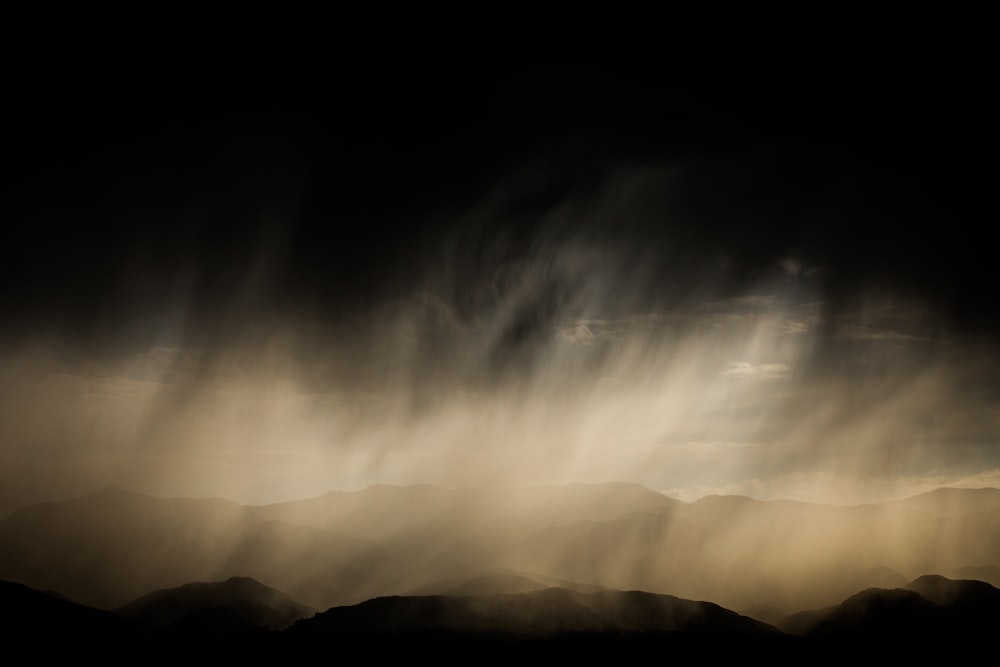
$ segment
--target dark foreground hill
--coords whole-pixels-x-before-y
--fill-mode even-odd
[[[32,653],[28,657],[42,661],[53,655],[61,655],[63,651],[76,651],[82,653],[101,652],[106,653],[115,647],[123,648],[132,644],[137,638],[136,628],[124,616],[78,604],[54,593],[39,591],[15,582],[0,581],[0,635],[5,651],[24,648]]]
[[[856,652],[869,646],[886,654],[947,657],[953,662],[992,655],[997,630],[1000,626],[1000,590],[982,581],[953,580],[937,575],[926,575],[915,580],[904,588],[888,589],[873,588],[862,591],[831,607],[794,614],[779,622],[779,627],[790,634],[808,637],[816,641],[818,645],[836,645]]]
[[[189,660],[223,657],[282,657],[311,655],[314,650],[357,651],[370,655],[410,655],[427,649],[440,658],[468,658],[484,650],[495,656],[510,651],[538,654],[556,650],[562,655],[624,648],[666,641],[675,650],[712,646],[720,638],[744,646],[763,641],[779,642],[784,635],[777,629],[710,603],[634,591],[604,591],[585,593],[556,587],[521,593],[462,596],[401,596],[378,598],[354,606],[336,607],[310,618],[302,618],[284,631],[260,621],[311,611],[275,590],[249,579],[232,579],[225,582],[196,583],[147,595],[114,612],[93,609],[16,583],[1,582],[0,595],[5,643],[9,649],[40,651],[37,655],[89,657],[120,659],[188,656]]]
[[[357,605],[333,608],[310,619],[297,622],[289,631],[291,636],[313,639],[338,640],[362,636],[379,637],[401,637],[424,633],[461,636],[503,636],[513,638],[548,638],[596,633],[631,634],[693,634],[709,636],[749,636],[778,634],[776,628],[708,602],[699,602],[638,591],[605,591],[585,593],[561,588],[548,588],[541,590],[506,594],[459,596],[397,596],[377,598]]]
[[[308,659],[318,654],[344,657],[434,659],[438,665],[501,659],[614,659],[652,655],[672,664],[705,664],[729,659],[775,665],[871,663],[902,659],[945,660],[950,664],[987,659],[992,655],[996,628],[1000,626],[1000,591],[987,584],[933,576],[917,579],[905,589],[866,589],[831,608],[794,615],[782,623],[787,633],[714,604],[637,591],[580,591],[558,588],[503,594],[473,595],[389,596],[350,606],[335,607],[281,630],[259,623],[266,596],[287,598],[257,582],[242,580],[185,586],[151,595],[126,606],[133,616],[167,629],[156,634],[124,615],[94,609],[19,584],[0,582],[1,633],[6,651],[33,658],[97,658],[105,664],[174,662],[179,659],[197,664],[237,659],[270,660]],[[254,594],[226,605],[227,594],[244,589]]]
[[[320,651],[349,648],[372,657],[403,657],[418,653],[456,661],[476,660],[481,657],[533,659],[548,658],[624,658],[633,651],[662,650],[675,664],[681,659],[764,654],[776,657],[794,647],[778,629],[708,602],[700,602],[637,591],[580,592],[559,587],[515,593],[459,596],[442,595],[381,597],[353,606],[336,607],[294,625],[280,636],[280,644],[297,650]]]
[[[233,577],[223,582],[198,582],[150,593],[115,611],[132,620],[146,636],[159,636],[174,640],[223,640],[230,637],[247,636],[263,632],[283,630],[299,619],[312,616],[316,610],[298,603],[286,594],[247,577]]]

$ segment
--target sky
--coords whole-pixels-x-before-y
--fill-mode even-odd
[[[985,48],[972,34],[957,47],[915,35],[868,40],[802,40],[775,48],[681,49],[665,34],[455,34],[445,36],[341,35],[288,49],[250,38],[231,42],[45,37],[28,48],[6,46],[0,319],[0,511],[116,485],[156,495],[227,498],[261,504],[380,483],[463,486],[633,481],[689,501],[711,492],[847,503],[895,498],[943,485],[1000,486],[1000,319],[993,242],[997,139]]]

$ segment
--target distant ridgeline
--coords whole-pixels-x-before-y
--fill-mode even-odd
[[[159,499],[114,488],[68,501],[29,506],[0,521],[0,570],[4,635],[23,643],[54,649],[53,636],[82,647],[201,644],[283,650],[320,643],[370,642],[380,651],[442,641],[449,647],[498,641],[502,646],[614,647],[622,643],[667,642],[676,650],[719,651],[739,645],[769,647],[788,654],[868,641],[903,651],[909,638],[976,651],[1000,624],[1000,491],[945,489],[892,503],[846,507],[716,496],[685,504],[637,485],[605,484],[486,490],[382,486],[270,506],[243,506],[223,500]]]

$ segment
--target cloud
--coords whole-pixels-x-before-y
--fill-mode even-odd
[[[78,468],[108,452],[93,476],[108,474],[104,484],[143,479],[153,493],[222,495],[240,500],[285,497],[380,482],[461,484],[628,480],[659,488],[813,497],[855,493],[845,480],[925,473],[961,459],[992,469],[987,445],[956,444],[946,436],[959,434],[981,443],[997,419],[972,407],[996,405],[992,377],[979,381],[982,365],[972,350],[910,345],[849,345],[850,340],[905,342],[923,341],[935,322],[924,305],[873,292],[851,303],[823,292],[801,260],[771,261],[754,278],[714,257],[702,261],[658,230],[655,241],[628,242],[621,225],[659,230],[671,207],[633,204],[671,191],[660,177],[639,188],[629,170],[585,192],[553,202],[547,181],[472,208],[442,243],[412,250],[420,265],[406,275],[406,288],[380,290],[369,307],[342,319],[262,313],[259,328],[235,336],[228,325],[209,339],[211,353],[175,345],[154,347],[141,335],[117,357],[82,366],[77,357],[54,371],[40,362],[0,364],[0,432],[10,461],[33,460],[40,471],[54,458]],[[25,367],[38,368],[42,380],[22,392]]]
[[[758,364],[745,361],[738,361],[730,363],[728,368],[719,374],[723,376],[766,380],[783,378],[788,377],[791,371],[791,367],[787,364],[779,363],[768,363]]]
[[[586,324],[578,323],[577,325],[561,330],[557,333],[557,337],[561,340],[573,343],[587,345],[591,344],[595,341],[596,337],[590,328]]]
[[[792,258],[786,258],[780,262],[780,265],[790,276],[797,277],[803,272],[803,265],[799,260]]]
[[[792,335],[801,334],[809,332],[811,328],[810,324],[804,321],[798,321],[786,320],[781,329],[781,334]]]
[[[868,326],[849,324],[838,327],[837,334],[840,337],[857,340],[895,341],[900,342],[904,341],[911,342],[930,342],[931,338],[896,331],[879,329]]]

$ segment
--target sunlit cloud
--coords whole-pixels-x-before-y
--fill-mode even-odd
[[[669,203],[646,209],[635,202],[670,201],[677,173],[659,166],[623,164],[585,196],[557,198],[536,213],[524,233],[512,236],[519,187],[534,188],[530,175],[503,185],[457,214],[433,249],[421,248],[403,288],[373,300],[343,323],[304,312],[260,313],[253,328],[236,332],[222,321],[197,343],[132,341],[116,354],[91,355],[54,344],[6,351],[0,374],[5,456],[23,471],[10,500],[74,493],[111,483],[169,495],[220,495],[244,502],[266,502],[373,484],[507,485],[627,480],[659,489],[711,489],[845,501],[877,494],[870,480],[915,478],[934,470],[966,474],[998,466],[987,444],[998,430],[988,389],[988,367],[975,361],[975,347],[962,347],[925,302],[881,288],[829,299],[819,269],[793,254],[775,258],[749,279],[722,256],[693,261],[665,230],[655,243],[638,243],[619,233],[621,223],[652,229],[672,213]],[[166,331],[182,330],[190,309],[178,308]],[[640,221],[622,223],[623,210]]]
[[[730,363],[728,368],[719,374],[723,376],[759,379],[777,379],[786,377],[791,373],[791,368],[788,364],[772,363],[765,363],[759,364],[743,361]]]
[[[594,343],[596,337],[590,327],[583,323],[579,323],[575,327],[560,330],[557,335],[561,340],[573,343],[586,345]]]
[[[816,323],[815,320],[786,320],[781,327],[781,333],[787,335],[794,335],[808,333]]]

